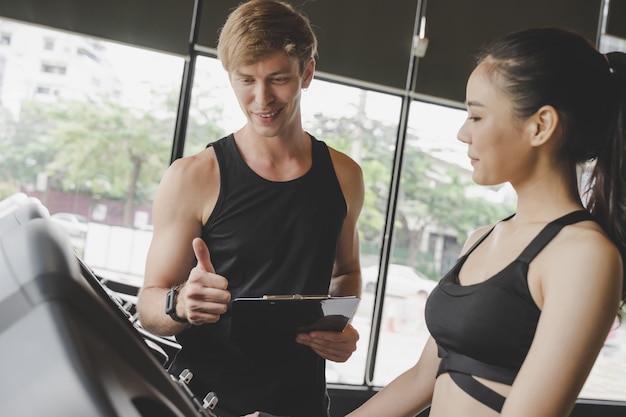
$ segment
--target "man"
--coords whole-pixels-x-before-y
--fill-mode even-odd
[[[254,0],[239,6],[229,17],[220,34],[218,53],[247,122],[239,131],[212,144],[198,154],[175,161],[165,174],[155,197],[153,209],[154,233],[147,260],[145,278],[138,300],[139,319],[146,329],[158,335],[175,335],[182,347],[169,371],[176,376],[187,367],[194,375],[190,385],[198,398],[213,390],[219,397],[219,417],[239,416],[259,410],[276,415],[296,417],[328,416],[329,404],[325,380],[325,360],[345,362],[356,348],[359,333],[349,324],[342,333],[315,331],[297,336],[292,346],[282,346],[278,353],[263,348],[264,340],[256,346],[241,346],[230,338],[230,303],[234,298],[278,294],[330,294],[334,296],[360,295],[361,285],[357,220],[364,200],[362,171],[354,161],[303,131],[300,108],[301,90],[308,88],[314,76],[317,41],[307,19],[285,3],[268,0]],[[166,297],[171,307],[166,315]]]

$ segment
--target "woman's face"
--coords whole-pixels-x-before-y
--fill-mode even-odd
[[[468,145],[468,156],[474,169],[472,177],[477,184],[484,185],[494,185],[506,182],[514,183],[522,180],[528,169],[529,158],[532,150],[524,136],[525,123],[514,116],[511,100],[499,89],[494,84],[495,77],[488,71],[489,63],[481,63],[473,72],[468,80],[466,94],[466,101],[468,116],[457,135],[458,140]]]

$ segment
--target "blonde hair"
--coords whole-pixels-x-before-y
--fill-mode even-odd
[[[298,59],[301,74],[309,61],[317,55],[317,40],[307,17],[300,13],[296,12],[294,8],[286,2],[270,0],[252,0],[238,6],[229,16],[221,30],[218,42],[218,57],[226,71],[230,72],[240,66],[249,65],[269,56],[278,51],[284,51],[287,55]]]

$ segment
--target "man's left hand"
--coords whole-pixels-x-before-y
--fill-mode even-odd
[[[297,335],[295,342],[308,346],[312,349],[320,356],[325,359],[336,362],[344,362],[348,360],[356,349],[359,338],[358,332],[351,324],[347,324],[342,332],[318,331],[313,331],[309,333],[302,333]]]

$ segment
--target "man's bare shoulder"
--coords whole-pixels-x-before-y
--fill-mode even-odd
[[[358,163],[348,155],[329,146],[328,147],[329,151],[333,165],[338,176],[342,177],[346,176],[354,179],[355,177],[360,178],[363,176],[362,169]]]
[[[347,201],[350,210],[352,207],[354,213],[359,213],[362,207],[364,196],[364,181],[362,169],[359,164],[346,154],[328,146],[328,148],[333,166],[342,191]]]
[[[169,167],[164,177],[176,181],[183,182],[192,179],[194,184],[195,183],[204,179],[209,179],[215,174],[219,174],[219,169],[215,153],[212,146],[194,155],[177,159]]]
[[[220,181],[219,168],[213,148],[208,148],[194,155],[178,159],[172,163],[163,176],[155,197],[155,207],[170,207],[176,211],[175,207],[192,211],[199,219],[206,220],[212,211],[219,192]]]

